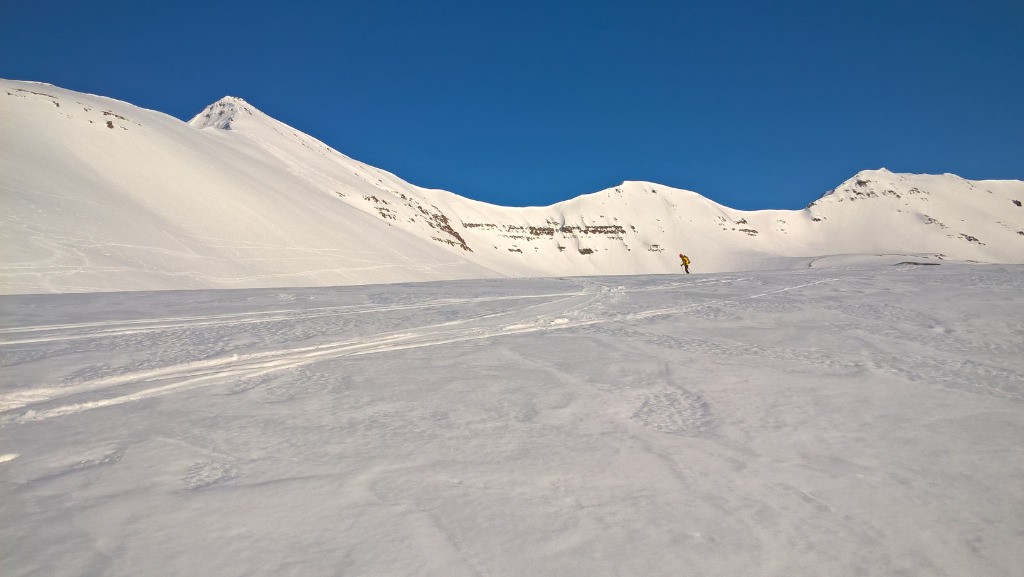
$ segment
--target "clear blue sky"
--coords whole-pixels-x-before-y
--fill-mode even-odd
[[[316,137],[349,156],[392,172],[411,182],[502,205],[544,205],[632,180],[648,180],[695,191],[736,209],[800,208],[862,169],[883,167],[902,172],[952,172],[968,178],[1024,178],[1024,3],[1019,0],[907,1],[650,1],[554,0],[402,2],[385,0],[301,2],[135,1],[0,1],[0,75],[109,96],[187,120],[223,95],[237,95],[274,117]]]

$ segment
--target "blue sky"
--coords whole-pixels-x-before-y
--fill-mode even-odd
[[[741,209],[800,208],[862,169],[885,167],[898,172],[956,173],[968,178],[1024,179],[1024,1],[977,1],[741,2],[582,1],[296,2],[116,2],[27,2],[0,0],[0,77],[41,81],[124,100],[187,120],[223,95],[241,96],[266,113],[320,139],[345,154],[394,173],[411,182],[502,205],[544,205],[635,179],[695,190],[722,204]]]

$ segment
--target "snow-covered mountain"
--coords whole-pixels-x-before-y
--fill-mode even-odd
[[[392,174],[357,161],[268,116],[240,98],[227,97],[209,106],[188,123],[119,101],[36,83],[2,80],[0,86],[0,168],[3,212],[0,216],[0,293],[335,285],[517,276],[553,276],[679,272],[677,252],[688,253],[695,273],[804,266],[813,258],[842,254],[927,254],[932,258],[1007,263],[1024,263],[1024,181],[968,181],[956,176],[895,174],[883,169],[859,173],[803,210],[734,211],[693,192],[637,181],[545,207],[501,207],[410,184]]]

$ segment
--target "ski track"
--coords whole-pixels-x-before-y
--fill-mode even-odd
[[[227,381],[244,380],[329,359],[376,354],[496,338],[689,313],[700,308],[748,300],[838,280],[833,277],[734,298],[713,300],[672,307],[607,315],[592,311],[606,301],[631,293],[679,289],[685,286],[736,284],[749,280],[743,277],[673,283],[654,287],[628,288],[611,283],[575,278],[579,291],[526,295],[439,299],[424,302],[379,306],[370,304],[207,315],[10,327],[0,329],[0,350],[7,346],[105,338],[199,327],[237,326],[255,323],[314,320],[341,315],[362,315],[507,301],[525,301],[529,304],[507,310],[402,330],[313,345],[199,359],[59,385],[45,384],[26,387],[0,395],[0,422],[37,421],[204,387]],[[45,405],[77,395],[102,396],[56,406]]]
[[[463,304],[491,302],[506,300],[521,300],[570,296],[578,293],[560,293],[540,295],[519,295],[499,297],[485,297],[470,299],[446,299],[429,302],[387,306],[369,306],[349,305],[334,307],[322,307],[310,309],[284,309],[268,311],[234,313],[219,315],[109,321],[0,328],[0,335],[16,335],[12,337],[2,336],[0,346],[8,345],[85,339],[106,336],[117,336],[200,326],[212,326],[235,325],[321,318],[325,316],[363,314],[434,308]],[[55,334],[36,337],[26,337],[16,336],[25,333],[47,332],[51,331],[87,331],[78,334],[61,332]]]
[[[214,315],[28,326],[0,329],[0,350],[7,346],[102,338],[201,327],[234,326],[261,323],[319,320],[342,315],[365,315],[506,301],[527,301],[525,305],[466,318],[318,344],[199,359],[59,385],[28,386],[0,395],[0,423],[40,420],[182,392],[219,383],[244,380],[321,361],[352,356],[371,355],[533,333],[603,325],[602,332],[660,346],[717,356],[758,358],[812,366],[838,373],[851,373],[864,369],[864,363],[827,358],[809,352],[730,346],[692,339],[681,339],[613,326],[617,323],[678,315],[693,315],[704,309],[725,309],[774,295],[856,277],[827,277],[739,296],[686,303],[671,307],[606,314],[599,310],[604,302],[634,293],[726,284],[740,285],[750,279],[742,277],[667,284],[653,287],[629,288],[608,282],[572,279],[581,286],[578,291],[543,294],[441,299],[424,302],[379,306],[374,304],[246,312]],[[974,364],[944,368],[951,374],[938,379],[921,371],[921,363],[909,367],[903,359],[877,355],[867,364],[870,368],[915,382],[926,382],[945,388],[978,392],[1019,399],[1021,374]],[[647,403],[633,418],[669,432],[683,429],[653,410],[655,404]],[[102,396],[56,406],[45,406],[75,395]],[[987,385],[994,378],[1008,380],[1012,386]]]
[[[241,379],[292,368],[318,360],[356,354],[369,354],[491,337],[510,332],[504,329],[487,331],[485,327],[441,331],[445,327],[453,327],[509,314],[517,311],[506,311],[473,318],[423,326],[409,331],[371,336],[311,346],[282,349],[185,362],[157,368],[104,377],[66,386],[37,386],[0,395],[0,414],[65,397],[128,385],[172,380],[170,383],[110,398],[85,402],[32,413],[29,418],[40,419],[123,403],[205,385],[218,378]],[[148,320],[126,321],[131,327],[123,328],[124,321],[32,326],[4,329],[7,334],[29,333],[39,331],[100,329],[95,331],[75,334],[58,334],[41,337],[4,339],[0,346],[107,337],[209,325],[237,325],[246,323],[319,319],[329,315],[368,314],[510,300],[544,300],[539,304],[532,304],[518,309],[520,313],[535,307],[578,298],[585,293],[572,292],[538,295],[487,297],[468,299],[444,299],[423,303],[377,306],[323,307],[302,312],[289,310]]]

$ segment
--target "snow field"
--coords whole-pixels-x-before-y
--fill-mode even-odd
[[[863,575],[1016,575],[1024,536],[1024,372],[1019,355],[1024,333],[1024,271],[1018,266],[856,266],[736,274],[466,281],[357,287],[8,296],[0,299],[0,513],[5,575],[93,575],[185,574],[250,575]]]

